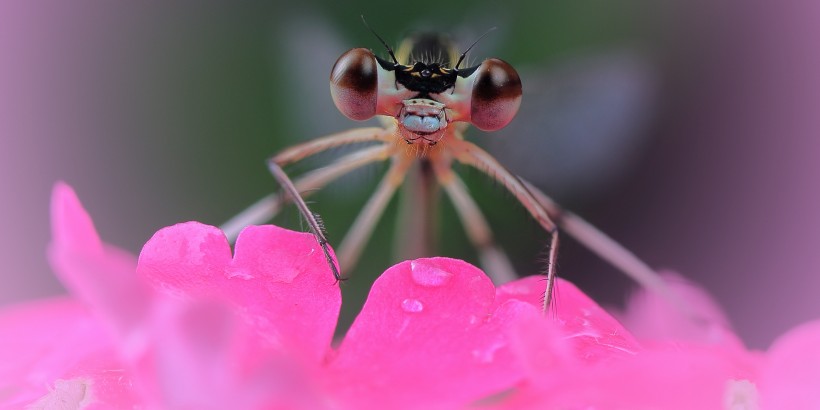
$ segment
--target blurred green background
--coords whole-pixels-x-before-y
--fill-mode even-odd
[[[359,126],[334,110],[328,91],[328,74],[337,57],[351,47],[366,47],[381,52],[379,42],[361,25],[360,14],[393,46],[412,29],[450,30],[463,45],[493,26],[499,27],[472,51],[471,62],[498,56],[520,69],[526,90],[521,115],[503,136],[472,131],[467,135],[497,154],[511,169],[537,181],[543,189],[656,266],[672,268],[703,283],[720,297],[745,339],[760,347],[790,325],[820,314],[809,300],[784,314],[755,302],[793,295],[765,293],[775,265],[795,274],[782,276],[783,289],[817,288],[804,280],[820,264],[799,245],[777,254],[770,242],[808,243],[817,238],[816,219],[806,220],[803,208],[790,210],[790,204],[816,204],[813,162],[800,156],[814,148],[815,123],[799,120],[794,130],[781,127],[803,111],[773,112],[783,101],[800,100],[815,83],[814,69],[792,72],[791,59],[816,56],[803,32],[792,35],[781,28],[810,27],[800,10],[745,2],[597,1],[396,3],[380,1],[324,2],[180,2],[115,3],[87,0],[66,4],[54,1],[7,4],[2,11],[3,78],[3,212],[10,217],[3,230],[4,258],[10,261],[0,302],[8,303],[62,292],[43,257],[48,239],[47,205],[50,185],[59,178],[73,185],[91,213],[104,240],[136,253],[157,228],[192,219],[218,225],[277,187],[263,161],[282,148],[327,133]],[[548,239],[504,190],[476,172],[466,171],[464,177],[521,274],[534,274],[542,269]],[[619,304],[633,284],[565,236],[559,259],[561,275],[575,282],[602,304]],[[312,197],[313,206],[324,218],[332,242],[337,244],[379,179],[383,166],[356,173]],[[373,279],[393,263],[396,203],[394,199],[345,290],[344,323],[353,319]],[[441,209],[440,254],[478,263],[446,198]],[[775,202],[803,218],[781,222],[782,233],[760,234],[753,226],[768,217]],[[294,209],[287,210],[275,222],[296,229],[305,229]],[[778,177],[781,163],[808,164]],[[774,134],[791,150],[771,151]],[[772,202],[754,202],[754,198],[777,196]]]

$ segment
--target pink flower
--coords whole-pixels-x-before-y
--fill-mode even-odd
[[[250,227],[238,238],[233,254],[223,234],[216,228],[192,222],[161,229],[145,246],[138,260],[102,242],[71,188],[61,184],[55,188],[52,206],[54,238],[49,254],[56,271],[74,296],[22,305],[0,313],[0,408],[98,409],[115,408],[211,409],[530,408],[662,409],[687,408],[811,408],[819,403],[812,390],[820,381],[820,323],[809,324],[782,337],[766,356],[747,351],[729,331],[708,298],[692,288],[680,292],[702,307],[709,326],[695,326],[650,295],[638,296],[622,318],[642,336],[638,340],[610,315],[567,281],[558,282],[556,311],[546,316],[539,311],[543,282],[533,276],[495,288],[481,271],[459,260],[435,258],[403,262],[389,269],[375,282],[363,310],[340,343],[332,342],[342,297],[312,236],[271,226]]]
[[[224,235],[216,228],[192,222],[162,229],[146,244],[137,263],[130,255],[103,243],[70,187],[58,184],[53,199],[54,240],[49,253],[56,272],[76,298],[41,302],[6,311],[0,318],[3,333],[14,336],[4,342],[2,402],[10,406],[68,404],[66,408],[114,408],[140,406],[162,408],[459,408],[512,390],[527,377],[526,364],[518,359],[512,335],[540,318],[540,280],[530,278],[495,289],[484,273],[462,261],[440,258],[406,261],[387,270],[375,284],[361,313],[337,348],[331,344],[341,301],[340,292],[311,236],[271,226],[249,227],[238,239],[233,256]],[[562,307],[556,332],[574,331],[581,323],[573,317],[580,311],[594,311],[601,331],[619,334],[611,342],[633,348],[637,344],[620,325],[570,284],[561,281]],[[611,347],[598,348],[586,336],[580,336],[564,347],[604,358]]]

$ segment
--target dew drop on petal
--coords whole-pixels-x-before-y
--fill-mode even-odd
[[[403,310],[409,313],[418,313],[422,311],[424,307],[420,301],[416,299],[409,298],[402,301],[401,306]]]
[[[82,409],[89,405],[92,399],[91,388],[93,384],[91,380],[83,378],[74,378],[76,379],[65,380],[59,379],[55,381],[53,388],[50,388],[48,393],[27,407],[33,409]]]
[[[483,364],[488,364],[493,362],[495,357],[496,352],[505,347],[506,347],[506,343],[501,340],[497,340],[486,348],[482,349],[475,349],[471,351],[471,353],[474,359]]]
[[[419,261],[411,261],[411,275],[414,281],[421,286],[430,287],[438,287],[446,285],[452,276],[452,274],[429,264]]]
[[[225,271],[226,278],[235,278],[239,279],[248,280],[254,279],[254,275],[248,270],[243,268],[232,267],[228,267]]]

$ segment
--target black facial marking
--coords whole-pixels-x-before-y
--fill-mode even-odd
[[[434,33],[420,33],[413,36],[412,47],[409,53],[409,65],[397,64],[377,57],[377,62],[383,69],[395,72],[396,82],[409,90],[418,92],[418,98],[427,98],[431,94],[442,93],[453,88],[458,77],[467,77],[476,70],[479,66],[462,69],[449,68],[453,63],[450,59],[450,51],[453,47],[451,40],[447,37]]]

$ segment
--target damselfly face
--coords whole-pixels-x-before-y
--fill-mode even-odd
[[[508,124],[518,111],[522,93],[521,82],[517,73],[508,63],[498,59],[487,59],[477,66],[460,68],[466,53],[459,54],[451,40],[444,35],[427,33],[413,36],[404,41],[395,54],[388,48],[392,61],[383,60],[368,49],[356,48],[345,53],[336,61],[330,76],[331,95],[338,109],[346,116],[355,120],[364,120],[380,115],[396,118],[399,135],[409,144],[420,143],[434,145],[441,140],[451,122],[468,122],[485,131],[497,130]]]

